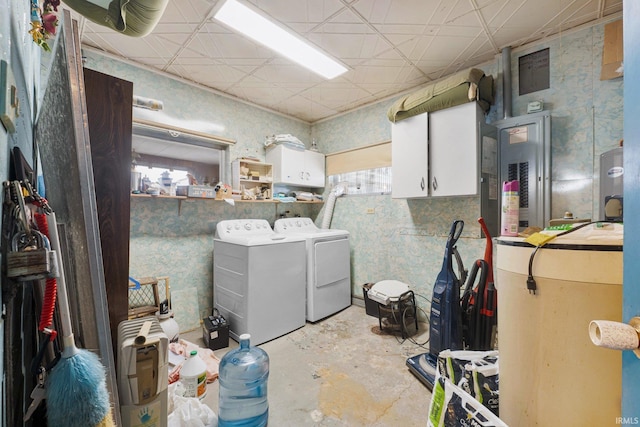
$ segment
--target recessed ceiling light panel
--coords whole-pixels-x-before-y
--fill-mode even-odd
[[[251,8],[235,0],[227,0],[213,17],[230,27],[310,70],[328,79],[333,79],[349,70],[299,37],[286,30],[258,13]]]

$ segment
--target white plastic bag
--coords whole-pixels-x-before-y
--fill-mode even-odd
[[[494,414],[499,415],[499,373],[498,360],[499,354],[497,350],[483,351],[444,350],[438,355],[437,364],[437,378],[441,376],[445,377],[468,393],[491,410]]]
[[[487,427],[506,427],[508,426],[487,408],[461,388],[452,383],[448,378],[441,376],[435,382],[429,409],[428,427],[464,427],[468,426]]]
[[[169,405],[168,427],[218,427],[218,418],[215,412],[197,398],[188,398],[180,395],[180,383],[169,384],[168,395]]]

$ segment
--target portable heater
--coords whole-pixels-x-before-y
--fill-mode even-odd
[[[122,423],[124,427],[140,427],[153,426],[166,427],[168,406],[167,399],[168,377],[168,347],[169,341],[156,317],[150,316],[121,322],[118,327],[118,386],[121,408]]]

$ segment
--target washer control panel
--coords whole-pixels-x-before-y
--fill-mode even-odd
[[[248,236],[269,235],[274,233],[274,232],[267,220],[261,219],[239,219],[235,220],[224,220],[217,223],[216,228],[216,233],[219,237],[224,236],[233,236],[237,237],[244,236]]]

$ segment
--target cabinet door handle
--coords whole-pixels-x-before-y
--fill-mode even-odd
[[[421,190],[425,191],[424,190],[425,188],[425,180],[423,176],[420,183]]]
[[[432,187],[434,191],[437,190],[438,185],[437,180],[434,176],[432,182]]]
[[[306,172],[306,179],[309,180],[310,180],[310,173],[308,172]]]
[[[302,170],[299,175],[300,179],[304,179],[304,173]]]

